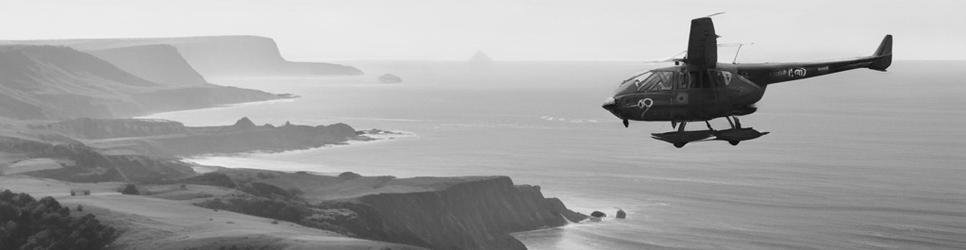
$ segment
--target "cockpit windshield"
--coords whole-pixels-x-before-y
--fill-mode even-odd
[[[623,82],[619,87],[615,93],[617,95],[637,92],[654,91],[663,91],[672,89],[672,82],[671,82],[673,73],[665,71],[650,71],[635,76]]]

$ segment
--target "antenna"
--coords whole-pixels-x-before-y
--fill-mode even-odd
[[[726,14],[726,12],[719,12],[715,13],[705,16],[706,17],[712,17],[717,15]]]
[[[738,47],[736,51],[735,55],[733,59],[732,64],[736,64],[736,61],[741,49],[744,45],[752,45],[755,43],[751,42],[753,43],[737,43]]]

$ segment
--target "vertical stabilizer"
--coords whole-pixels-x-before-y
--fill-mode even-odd
[[[687,53],[685,63],[692,65],[713,68],[717,63],[717,36],[715,32],[713,23],[710,17],[703,17],[692,20]]]
[[[871,63],[869,67],[871,69],[881,71],[885,71],[891,65],[892,59],[892,49],[893,39],[892,35],[886,35],[875,52],[873,56],[876,60]]]

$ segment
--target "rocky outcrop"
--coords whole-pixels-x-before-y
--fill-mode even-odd
[[[383,193],[364,196],[349,200],[354,205],[342,205],[362,216],[369,225],[353,227],[362,231],[353,232],[361,237],[427,247],[435,249],[527,249],[522,243],[509,235],[509,233],[566,225],[570,220],[574,222],[582,220],[587,216],[568,210],[557,198],[544,198],[538,186],[524,185],[514,185],[507,176],[485,178],[456,183],[433,191],[393,193]]]
[[[240,119],[233,125],[232,124],[232,128],[237,129],[247,129],[256,128],[257,126],[248,117],[244,117]]]
[[[270,38],[254,36],[206,36],[204,37],[99,39],[51,40],[19,41],[7,41],[2,43],[63,45],[86,51],[94,51],[127,47],[162,44],[175,47],[186,61],[196,70],[206,77],[257,76],[286,75],[356,75],[362,73],[354,67],[329,63],[307,62],[293,62],[285,60],[282,56],[275,41]]]

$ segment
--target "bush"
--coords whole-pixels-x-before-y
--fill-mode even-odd
[[[16,194],[6,190],[0,193],[0,249],[103,249],[116,238],[117,233],[114,228],[103,225],[91,214],[78,218],[71,217],[69,208],[61,206],[55,199],[48,197],[37,200],[24,193]]]
[[[184,180],[185,183],[192,184],[207,185],[224,187],[229,188],[236,188],[237,186],[233,180],[227,175],[223,173],[213,172],[203,174],[201,175],[192,177]]]
[[[252,182],[244,186],[241,190],[256,196],[275,199],[294,199],[298,197],[303,191],[293,188],[287,190],[274,185],[269,184],[260,182]]]
[[[139,195],[140,193],[135,184],[126,184],[124,188],[120,191],[122,194],[131,195]]]

